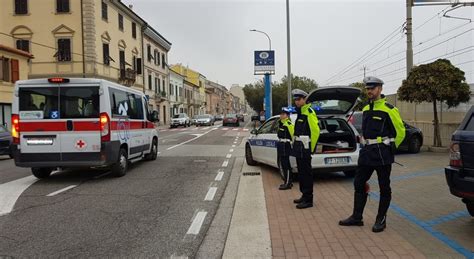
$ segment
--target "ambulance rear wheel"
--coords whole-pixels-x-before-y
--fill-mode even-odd
[[[51,174],[53,169],[51,168],[31,168],[32,174],[36,177],[40,179],[48,178]]]
[[[118,161],[112,166],[111,170],[113,174],[117,177],[121,177],[125,175],[127,171],[128,167],[128,158],[127,151],[123,148],[121,148],[119,152]]]

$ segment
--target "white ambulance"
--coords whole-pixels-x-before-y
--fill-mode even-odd
[[[110,167],[115,176],[122,176],[126,174],[128,164],[142,159],[153,160],[157,159],[158,141],[158,133],[153,123],[158,120],[158,112],[148,112],[147,97],[141,92],[106,80],[85,78],[49,78],[17,81],[14,92],[12,118],[13,154],[17,167],[30,167],[34,176],[41,178],[47,178],[55,168],[97,167]]]

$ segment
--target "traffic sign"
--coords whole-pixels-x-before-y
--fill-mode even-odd
[[[266,50],[264,51],[255,51],[254,54],[254,73],[255,75],[268,74],[274,74],[275,72],[275,56],[274,51],[270,50]]]

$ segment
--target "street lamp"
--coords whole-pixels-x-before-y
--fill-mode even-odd
[[[268,34],[262,31],[254,29],[249,30],[252,32],[258,32],[263,34],[268,38],[269,42],[269,50],[271,50],[271,40]]]
[[[266,72],[264,76],[264,93],[265,91],[264,105],[265,115],[266,119],[269,119],[272,115],[272,96],[271,81],[271,77],[269,72]],[[254,29],[249,30],[252,32],[256,32],[264,34],[268,39],[269,43],[269,51],[271,51],[271,40],[268,34],[262,31]]]

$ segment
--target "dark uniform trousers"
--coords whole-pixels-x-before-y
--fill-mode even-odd
[[[380,197],[377,218],[380,218],[386,215],[390,204],[391,198],[390,176],[391,172],[391,164],[386,165],[374,166],[364,165],[359,166],[359,167],[354,180],[355,196],[360,202],[355,204],[353,216],[357,219],[362,219],[363,212],[367,199],[367,194],[365,188],[365,184],[371,177],[374,171],[376,171],[378,177],[378,181],[380,192]]]
[[[303,201],[313,202],[313,179],[311,161],[311,153],[309,149],[304,149],[302,156],[296,157],[296,161],[298,170],[298,177],[300,190],[302,194]]]
[[[291,144],[288,142],[278,142],[277,145],[277,151],[280,163],[281,163],[282,170],[284,171],[284,176],[285,184],[289,184],[292,183],[292,177],[291,166],[289,157],[291,153]]]

